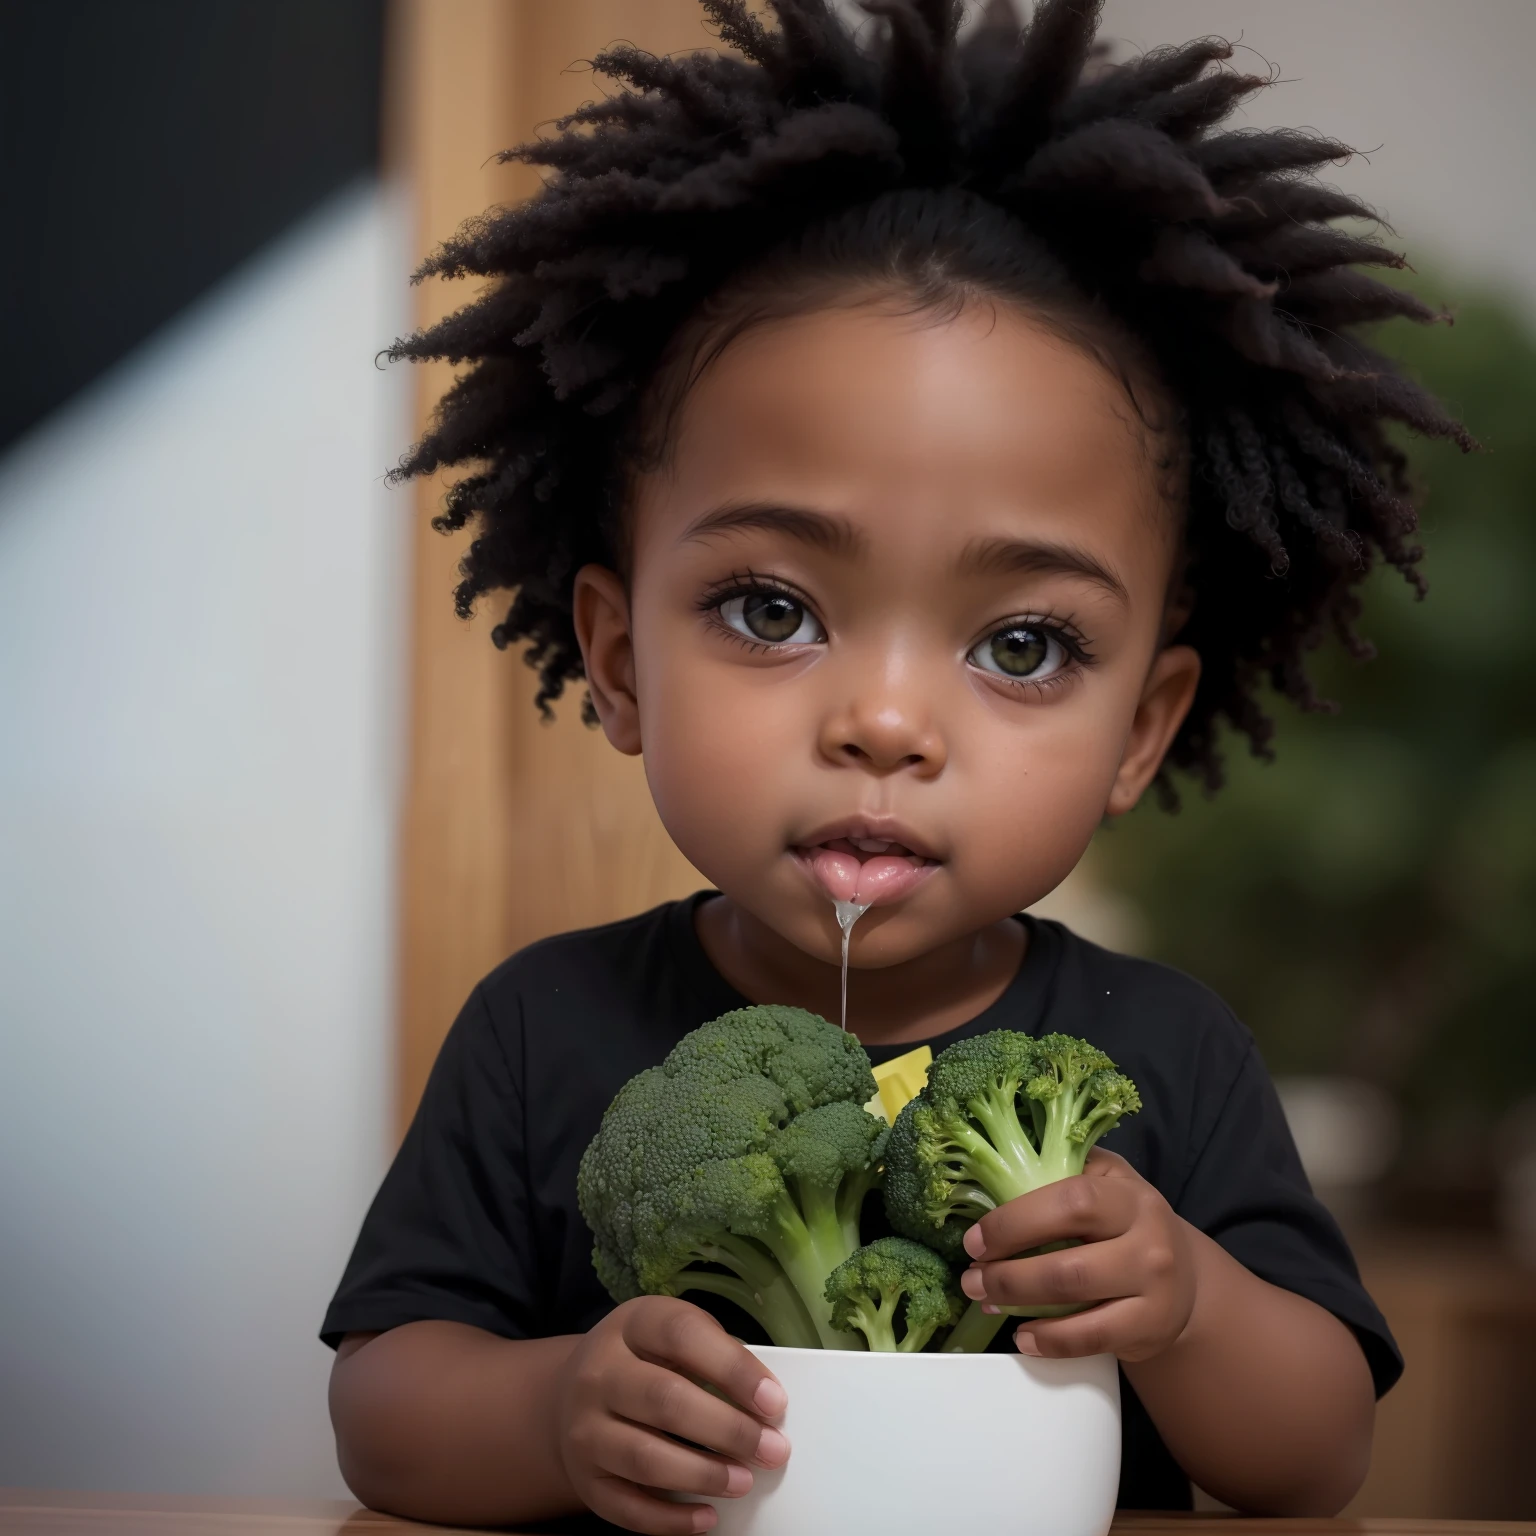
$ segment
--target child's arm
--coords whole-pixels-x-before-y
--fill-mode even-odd
[[[694,1532],[713,1522],[713,1511],[665,1501],[646,1489],[738,1497],[752,1485],[748,1465],[778,1466],[787,1458],[788,1444],[771,1423],[785,1407],[785,1391],[754,1357],[699,1308],[671,1298],[643,1297],[620,1306],[584,1335],[511,1341],[465,1325],[442,1321],[414,1322],[381,1334],[353,1334],[342,1342],[331,1377],[330,1404],[343,1476],[358,1498],[373,1508],[432,1522],[489,1525],[540,1519],[590,1508],[612,1522],[661,1536]],[[706,1391],[697,1381],[707,1382],[752,1411],[744,1412]],[[718,1456],[689,1449],[678,1438],[713,1448]]]
[[[524,1341],[506,1340],[464,1324],[421,1320],[378,1335],[350,1334],[339,1347],[331,1378],[330,1406],[342,1474],[354,1494],[369,1507],[428,1521],[476,1524],[545,1517],[581,1507],[564,1469],[549,1408],[556,1382],[579,1341],[576,1336]]]
[[[1363,1352],[1350,1330],[1317,1304],[1260,1280],[1172,1210],[1160,1194],[1116,1155],[1095,1150],[1085,1174],[1035,1191],[988,1214],[967,1236],[967,1251],[981,1260],[961,1281],[967,1295],[1006,1307],[1100,1301],[1089,1311],[1054,1320],[1022,1320],[1018,1341],[1024,1352],[1052,1357],[1115,1353],[1175,1459],[1200,1488],[1242,1511],[1268,1515],[1332,1515],[1344,1506],[1362,1483],[1369,1461],[1374,1414],[1374,1387]],[[1083,1245],[1021,1260],[1001,1257],[1073,1236]]]

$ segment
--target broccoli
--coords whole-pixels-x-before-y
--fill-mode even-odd
[[[885,1237],[860,1248],[830,1273],[824,1291],[831,1305],[833,1326],[862,1333],[871,1351],[921,1351],[938,1330],[953,1326],[965,1307],[948,1262],[928,1246],[900,1237]],[[896,1328],[899,1319],[902,1331],[898,1340]]]
[[[865,1337],[871,1350],[911,1352],[923,1350],[931,1339],[940,1338],[939,1352],[984,1352],[1006,1319],[1001,1313],[984,1313],[978,1303],[965,1304],[949,1262],[928,1245],[897,1237],[887,1237],[859,1249],[828,1278],[826,1293],[833,1306],[833,1323],[840,1328],[857,1328]],[[893,1329],[899,1312],[904,1331],[898,1342]]]
[[[976,1353],[985,1352],[1006,1319],[1003,1313],[984,1313],[979,1303],[971,1302],[958,1322],[943,1339],[938,1351],[945,1353]]]
[[[925,1089],[897,1116],[886,1151],[885,1206],[893,1228],[903,1235],[930,1244],[952,1260],[964,1259],[963,1236],[969,1226],[996,1206],[1052,1182],[1082,1172],[1089,1149],[1121,1120],[1141,1108],[1137,1090],[1104,1053],[1084,1041],[1057,1033],[1036,1038],[1001,1029],[955,1043],[935,1057]]]
[[[796,1347],[860,1348],[859,1337],[834,1324],[825,1289],[827,1276],[859,1247],[859,1217],[866,1194],[877,1187],[888,1127],[863,1107],[876,1091],[867,1056],[855,1038],[815,1015],[788,1007],[756,1006],[726,1014],[683,1037],[660,1066],[640,1073],[615,1096],[578,1172],[578,1204],[594,1235],[594,1267],[615,1301],[641,1294],[713,1293],[731,1300],[760,1323],[774,1343]]]

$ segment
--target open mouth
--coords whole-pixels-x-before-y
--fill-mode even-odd
[[[883,905],[902,899],[938,867],[938,861],[895,838],[880,838],[861,835],[839,835],[796,846],[793,851],[830,899],[864,906]]]

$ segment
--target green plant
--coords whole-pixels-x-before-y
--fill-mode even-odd
[[[730,1012],[684,1036],[661,1065],[631,1078],[612,1102],[578,1169],[578,1203],[594,1235],[593,1266],[614,1299],[701,1292],[726,1298],[757,1321],[778,1346],[917,1351],[936,1341],[944,1352],[984,1351],[1003,1321],[960,1298],[953,1266],[965,1260],[960,1238],[974,1217],[1028,1190],[1081,1171],[1089,1148],[1121,1118],[1140,1107],[1135,1087],[1095,1047],[1070,1037],[997,1031],[955,1043],[934,1059],[927,1086],[890,1127],[864,1108],[875,1089],[867,1055],[853,1036],[800,1009],[762,1005]],[[886,1175],[886,1213],[901,1235],[861,1245],[861,1209]]]
[[[954,1043],[934,1059],[925,1088],[898,1116],[886,1150],[885,1206],[893,1228],[904,1235],[929,1244],[956,1262],[964,1259],[963,1238],[968,1227],[993,1208],[1056,1181],[1082,1172],[1090,1148],[1122,1119],[1141,1108],[1137,1088],[1104,1053],[1086,1042],[1060,1033],[1035,1037],[1000,1029]]]
[[[885,1237],[861,1248],[829,1275],[826,1291],[836,1326],[860,1332],[871,1351],[916,1353],[932,1344],[941,1353],[984,1353],[1006,1319],[1004,1312],[985,1313],[979,1303],[966,1304],[959,1291],[955,1270],[948,1260],[927,1245],[900,1237]]]
[[[886,1237],[860,1248],[830,1273],[824,1289],[836,1328],[861,1333],[871,1351],[921,1351],[937,1333],[956,1324],[965,1308],[949,1263],[929,1246],[900,1237]]]
[[[804,1010],[765,1006],[736,1010],[687,1034],[662,1063],[631,1080],[617,1095],[579,1166],[577,1200],[595,1238],[594,1266],[613,1298],[698,1291],[726,1297],[759,1322],[774,1343],[796,1347],[861,1348],[861,1339],[833,1321],[826,1277],[858,1248],[861,1205],[876,1186],[888,1128],[863,1107],[876,1091],[867,1056],[854,1037]]]

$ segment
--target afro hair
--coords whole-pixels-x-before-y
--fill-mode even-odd
[[[583,669],[572,621],[573,575],[587,561],[622,567],[622,500],[679,337],[708,346],[707,316],[744,284],[755,293],[861,280],[905,288],[926,305],[977,292],[1015,300],[1118,356],[1123,376],[1150,364],[1178,433],[1190,615],[1180,637],[1202,655],[1203,679],[1167,761],[1215,788],[1222,778],[1217,736],[1224,720],[1266,755],[1274,729],[1259,700],[1266,684],[1305,708],[1322,708],[1303,662],[1329,633],[1361,657],[1359,584],[1380,559],[1423,591],[1404,454],[1389,437],[1390,422],[1471,447],[1466,431],[1357,331],[1384,318],[1440,319],[1412,295],[1360,269],[1403,266],[1366,205],[1317,180],[1317,169],[1351,155],[1345,145],[1306,131],[1221,129],[1232,109],[1271,82],[1230,67],[1231,45],[1210,37],[1110,65],[1095,44],[1099,0],[1040,0],[1027,27],[999,0],[963,38],[959,0],[861,0],[874,24],[854,33],[826,0],[770,0],[771,27],[739,0],[700,0],[727,51],[661,57],[617,45],[592,62],[615,89],[556,123],[554,133],[503,156],[548,168],[545,187],[526,203],[474,219],[417,274],[488,279],[475,302],[390,349],[392,357],[468,364],[397,477],[462,466],[436,527],[473,530],[455,597],[461,614],[493,590],[514,594],[495,643],[525,645],[544,710]]]

